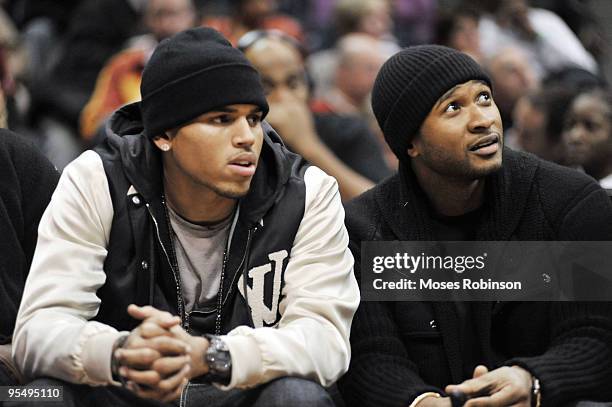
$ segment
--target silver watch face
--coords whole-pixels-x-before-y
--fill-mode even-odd
[[[228,373],[231,369],[231,356],[225,342],[221,340],[216,338],[212,338],[208,349],[206,353],[206,360],[210,370],[217,374],[221,374]]]

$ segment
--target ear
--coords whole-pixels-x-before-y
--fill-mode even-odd
[[[418,139],[418,135],[414,137],[412,142],[408,144],[406,152],[407,152],[407,155],[411,158],[415,158],[419,156],[420,154],[420,144],[417,139]]]
[[[166,152],[170,151],[172,147],[172,138],[167,134],[165,134],[161,136],[157,136],[153,138],[153,142],[161,151]]]

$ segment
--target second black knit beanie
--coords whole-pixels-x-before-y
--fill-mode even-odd
[[[200,27],[185,31],[164,40],[158,45],[143,71],[141,86],[141,112],[146,135],[152,137],[162,135],[165,131],[185,124],[202,114],[214,109],[234,104],[253,104],[259,106],[265,115],[268,111],[268,106],[258,73],[242,53],[231,45],[222,35],[213,29]]]
[[[404,49],[393,56],[382,66],[375,81],[372,93],[372,107],[378,123],[390,148],[400,160],[406,159],[408,145],[439,98],[447,91],[456,85],[473,80],[483,80],[491,87],[491,81],[479,64],[466,54],[451,48],[437,45],[420,45]]]

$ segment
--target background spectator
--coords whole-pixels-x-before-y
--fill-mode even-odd
[[[612,96],[609,90],[596,89],[582,93],[575,98],[565,122],[563,138],[567,149],[568,165],[579,166],[583,168],[586,173],[597,179],[604,188],[612,189]]]
[[[143,22],[149,33],[131,39],[129,48],[115,55],[106,65],[98,77],[95,88],[91,97],[81,114],[80,127],[80,134],[86,140],[92,139],[100,124],[116,109],[126,104],[140,100],[140,86],[142,71],[146,63],[158,42],[177,33],[193,26],[195,22],[195,11],[191,0],[149,0],[143,16]]]
[[[386,166],[376,139],[369,132],[365,123],[358,117],[329,113],[313,114],[309,108],[309,86],[302,55],[297,43],[279,32],[258,31],[250,33],[240,40],[239,46],[261,74],[270,110],[266,119],[278,132],[290,149],[298,153],[333,176],[337,179],[343,199],[347,200],[361,193],[373,185],[372,181],[378,181],[391,173]]]
[[[435,33],[436,43],[442,45],[454,48],[469,55],[478,62],[482,63],[482,54],[480,48],[479,25],[480,14],[477,9],[470,7],[457,7],[450,9],[445,9],[441,10],[436,21],[436,29]]]
[[[521,48],[527,55],[537,75],[541,78],[551,71],[563,66],[578,66],[593,72],[597,72],[597,65],[594,59],[585,49],[576,36],[560,17],[548,10],[530,7],[527,0],[488,0],[480,2],[489,13],[482,17],[480,23],[480,38],[481,48],[485,56],[490,57],[509,45]]]
[[[513,127],[506,135],[506,144],[513,143],[518,148],[536,155],[544,159],[560,164],[565,163],[565,147],[562,141],[563,123],[568,108],[575,93],[571,88],[555,87],[542,88],[531,92],[520,98],[515,107],[513,117]]]
[[[398,44],[393,32],[393,21],[391,15],[392,9],[389,1],[383,0],[337,0],[335,11],[335,19],[336,39],[352,33],[361,33],[369,35],[379,40],[393,44]]]
[[[231,14],[228,16],[205,16],[201,24],[216,29],[234,44],[246,33],[253,30],[264,29],[275,29],[283,32],[299,41],[303,41],[303,34],[301,24],[296,20],[291,17],[277,13],[277,2],[274,0],[236,0],[231,3]]]
[[[539,86],[539,81],[532,67],[531,62],[526,54],[520,48],[514,47],[501,48],[496,54],[495,54],[485,61],[484,65],[487,69],[493,84],[493,92],[495,97],[495,101],[500,111],[503,122],[504,129],[512,127],[512,113],[516,103],[520,97],[535,89]]]
[[[358,117],[368,123],[372,133],[376,135],[389,167],[394,168],[397,163],[394,156],[388,148],[373,115],[370,104],[370,95],[376,75],[384,62],[391,54],[386,44],[369,35],[361,33],[353,33],[346,35],[339,40],[335,49],[320,52],[309,59],[308,66],[314,80],[315,88],[315,95],[312,105],[313,111],[321,113],[333,113]]]
[[[83,0],[72,14],[66,36],[61,40],[62,46],[57,50],[58,55],[50,59],[48,68],[49,76],[36,83],[34,95],[39,108],[47,113],[51,110],[58,118],[62,119],[75,130],[81,108],[93,89],[98,74],[107,60],[122,48],[126,40],[140,31],[139,19],[145,2],[134,0],[109,0],[102,2],[95,0]]]
[[[332,71],[332,83],[319,84],[320,98],[315,102],[314,109],[320,112],[334,112],[343,114],[358,115],[369,109],[369,97],[376,75],[388,56],[384,52],[379,40],[365,34],[353,33],[341,38],[336,49],[336,57],[337,61]]]
[[[30,84],[32,104],[29,114],[30,125],[32,133],[39,138],[43,150],[55,166],[61,169],[79,154],[84,148],[78,136],[78,122],[80,113],[92,91],[97,77],[107,59],[120,50],[128,38],[140,32],[139,20],[145,0],[82,0],[72,13],[65,34],[55,42],[52,51],[44,56],[45,60]]]

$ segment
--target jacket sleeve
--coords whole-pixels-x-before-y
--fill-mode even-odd
[[[106,282],[103,270],[113,213],[108,184],[100,157],[92,151],[87,151],[65,168],[51,201],[40,222],[37,245],[17,318],[14,337],[13,356],[21,371],[27,377],[51,376],[75,383],[84,383],[92,385],[103,385],[111,382],[110,361],[112,346],[119,333],[112,327],[89,320],[96,316],[100,302],[95,292]]]
[[[419,375],[418,368],[410,359],[400,335],[390,308],[384,302],[362,301],[354,318],[351,334],[352,357],[349,371],[338,383],[342,395],[347,405],[357,405],[365,407],[407,407],[420,393],[433,392],[444,395],[443,390],[427,384]],[[351,249],[355,257],[355,266],[356,274],[360,275],[360,241],[351,240]]]
[[[331,385],[347,370],[350,357],[349,334],[353,315],[359,303],[359,291],[353,272],[353,258],[348,248],[348,238],[344,223],[344,212],[335,180],[315,167],[309,167],[305,173],[306,191],[305,212],[294,241],[290,259],[285,271],[285,282],[282,292],[283,298],[279,305],[281,317],[277,327],[252,328],[244,326],[236,328],[223,338],[229,348],[233,364],[231,381],[226,388],[245,388],[254,386],[282,376],[295,376],[309,378],[325,386]]]
[[[551,305],[550,322],[551,344],[544,354],[537,356],[512,359],[505,364],[515,364],[523,367],[537,377],[541,383],[542,401],[543,406],[562,405],[572,400],[587,399],[611,400],[612,396],[612,332],[612,302],[558,302]],[[576,193],[571,201],[571,205],[562,212],[559,218],[558,240],[565,241],[579,240],[584,241],[612,241],[612,205],[605,192],[593,181],[589,181]]]

